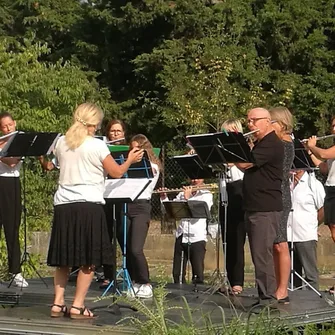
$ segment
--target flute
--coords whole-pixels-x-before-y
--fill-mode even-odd
[[[191,185],[191,187],[192,191],[203,190],[211,190],[218,189],[218,185],[216,184],[204,184],[202,185]],[[176,193],[184,191],[184,189],[182,188],[178,188],[174,189],[159,190],[155,190],[152,192],[156,194],[167,193]]]
[[[335,137],[335,134],[329,134],[331,135],[326,135],[318,137],[316,137],[316,140],[321,140],[329,138]],[[301,142],[304,143],[308,142],[308,139],[302,139]]]

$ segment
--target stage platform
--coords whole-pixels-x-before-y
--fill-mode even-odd
[[[99,317],[93,320],[84,320],[79,321],[68,318],[50,318],[50,306],[53,300],[53,287],[52,278],[45,278],[48,288],[38,279],[29,280],[29,287],[25,289],[7,288],[6,282],[0,285],[0,313],[0,334],[79,334],[83,335],[90,334],[97,334],[103,331],[103,334],[134,334],[134,330],[129,324],[117,325],[123,318],[133,316],[142,318],[141,314],[128,308],[120,308],[121,315],[114,315],[108,306],[113,302],[111,297],[99,301],[102,292],[99,288],[99,283],[93,281],[87,299],[87,307],[91,308]],[[203,315],[209,316],[214,324],[222,325],[222,309],[224,312],[226,323],[236,317],[242,318],[246,323],[248,318],[255,319],[258,315],[250,313],[251,305],[257,301],[255,289],[247,289],[241,294],[235,297],[227,297],[206,286],[197,285],[198,292],[193,291],[193,285],[182,285],[166,284],[166,290],[168,291],[167,302],[169,306],[177,306],[181,308],[169,310],[167,317],[177,323],[182,322],[182,316],[187,313],[183,296],[192,310],[192,318],[199,328],[203,327]],[[321,298],[311,291],[305,290],[290,292],[291,303],[287,305],[278,305],[278,309],[271,310],[271,315],[277,319],[281,319],[288,324],[294,325],[317,324],[335,321],[335,297],[327,293],[323,293]],[[70,307],[75,290],[74,283],[69,282],[66,293],[66,302]],[[152,299],[146,299],[145,304],[150,307],[153,303]]]

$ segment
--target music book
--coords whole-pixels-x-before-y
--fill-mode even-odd
[[[150,184],[151,180],[143,178],[138,179],[136,178],[123,178],[121,179],[107,179],[105,182],[105,187],[104,198],[112,198],[114,202],[132,202],[138,198],[147,187]]]

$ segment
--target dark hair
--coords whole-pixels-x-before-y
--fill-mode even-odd
[[[138,143],[140,148],[146,150],[147,153],[150,161],[158,165],[159,170],[162,171],[162,166],[161,162],[158,157],[154,154],[153,147],[151,143],[145,135],[141,134],[136,134],[138,135],[133,136],[130,141],[130,144],[135,141]]]
[[[109,121],[105,129],[105,135],[108,139],[109,138],[109,134],[110,130],[113,125],[117,124],[121,125],[121,126],[123,130],[124,134],[126,134],[126,128],[125,123],[121,120],[117,119],[113,119]],[[120,144],[125,144],[126,142],[126,140],[124,140],[120,142],[122,143]]]
[[[10,119],[14,121],[14,119],[12,115],[10,115],[12,114],[6,111],[2,112],[0,114],[0,123],[2,119],[6,117],[12,118]]]

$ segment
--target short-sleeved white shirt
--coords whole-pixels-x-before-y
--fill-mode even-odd
[[[3,177],[19,177],[20,175],[20,169],[22,165],[22,161],[19,161],[15,166],[11,167],[8,165],[0,161],[0,176]],[[2,151],[2,148],[0,148],[0,151]]]
[[[103,197],[105,186],[105,178],[106,174],[104,171],[102,162],[110,153],[106,144],[101,140],[88,136],[82,144],[77,148],[73,150],[69,149],[63,136],[57,142],[55,150],[55,154],[60,170],[59,182],[57,190],[54,197],[54,205],[57,205],[76,202],[92,202],[102,204],[106,203]]]

